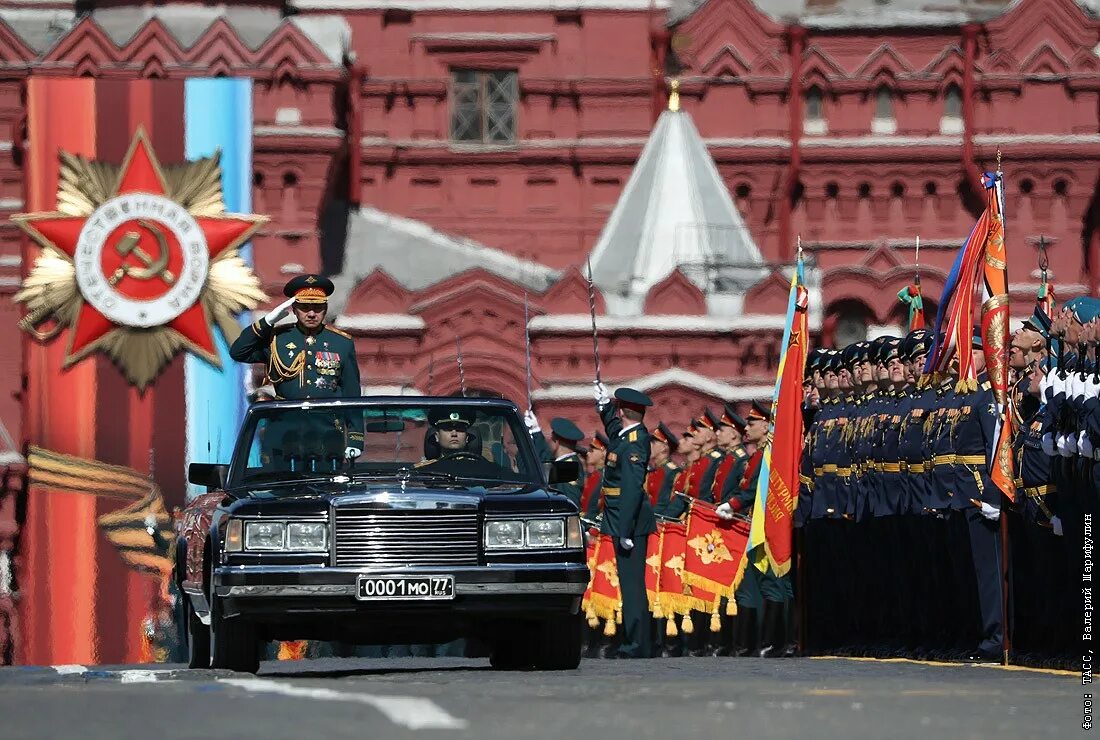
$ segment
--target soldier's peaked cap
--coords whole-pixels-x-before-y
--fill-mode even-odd
[[[729,404],[725,404],[723,414],[720,421],[723,425],[731,426],[741,432],[744,432],[746,425],[745,419],[738,414]]]
[[[625,387],[621,387],[616,390],[614,395],[616,400],[622,405],[643,408],[652,406],[652,400],[645,394],[637,390]]]
[[[284,295],[289,298],[293,298],[297,303],[310,304],[320,304],[327,303],[329,297],[334,291],[334,286],[331,280],[323,276],[315,274],[308,274],[295,277],[286,283],[283,290]]]
[[[751,421],[755,419],[761,419],[769,422],[771,418],[771,411],[770,406],[766,406],[758,401],[754,400],[748,415],[748,421]]]
[[[556,417],[552,419],[550,424],[553,435],[564,441],[574,443],[580,442],[584,438],[584,434],[578,426],[568,419],[561,417]]]
[[[433,426],[438,426],[448,424],[454,424],[466,427],[472,426],[474,413],[469,409],[455,407],[438,410],[431,412],[430,420]]]
[[[677,436],[665,423],[660,422],[654,430],[651,436],[671,446],[675,446],[679,440]]]
[[[602,449],[606,450],[609,446],[609,441],[604,433],[598,431],[593,434],[593,438],[591,447],[594,449]]]
[[[702,423],[715,432],[721,424],[721,421],[708,407],[704,412],[701,418]]]

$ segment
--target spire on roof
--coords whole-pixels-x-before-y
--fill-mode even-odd
[[[679,88],[673,81],[668,110],[661,114],[591,255],[593,277],[608,301],[608,310],[619,315],[640,314],[648,291],[678,268],[704,292],[716,292],[712,279],[725,268],[760,266],[764,262],[689,114],[679,110]]]

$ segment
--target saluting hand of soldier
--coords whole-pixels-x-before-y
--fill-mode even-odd
[[[284,318],[290,314],[293,305],[296,299],[295,297],[291,297],[277,306],[265,316],[265,321],[269,326],[273,326]]]

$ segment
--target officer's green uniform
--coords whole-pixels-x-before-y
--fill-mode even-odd
[[[582,481],[585,479],[583,461],[573,448],[584,438],[583,432],[572,422],[567,419],[557,417],[551,420],[551,431],[553,436],[570,448],[570,452],[560,456],[555,459],[541,430],[531,433],[533,445],[540,462],[577,461],[579,468],[578,478],[574,481],[554,483],[552,489],[566,496],[579,507],[581,502],[582,494]]]
[[[644,487],[650,451],[649,433],[641,423],[625,429],[614,405],[607,403],[598,409],[610,442],[603,477],[604,510],[600,532],[615,538],[616,561],[622,599],[623,633],[620,656],[626,658],[650,657],[653,649],[645,583],[645,564],[648,536],[656,530],[656,520]],[[653,403],[645,395],[631,389],[619,388],[615,395],[618,404],[641,410]],[[633,547],[625,549],[622,539],[632,540]]]
[[[319,398],[359,397],[361,393],[360,376],[352,338],[344,332],[326,325],[308,335],[299,324],[273,327],[262,317],[241,333],[230,349],[230,356],[237,361],[247,363],[265,363],[268,381],[274,387],[277,400],[299,400]],[[313,416],[307,414],[300,420],[284,417],[269,425],[265,432],[267,454],[282,447],[282,441],[292,430],[303,443],[316,444],[328,430],[310,422]],[[284,288],[284,294],[301,304],[327,304],[327,298],[333,291],[333,285],[326,277],[304,274],[289,281]],[[346,422],[346,447],[363,448],[363,420],[358,416]]]

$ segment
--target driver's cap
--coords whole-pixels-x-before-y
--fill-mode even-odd
[[[433,426],[452,425],[460,426],[465,429],[473,424],[473,414],[467,409],[453,408],[435,411],[431,417]]]

